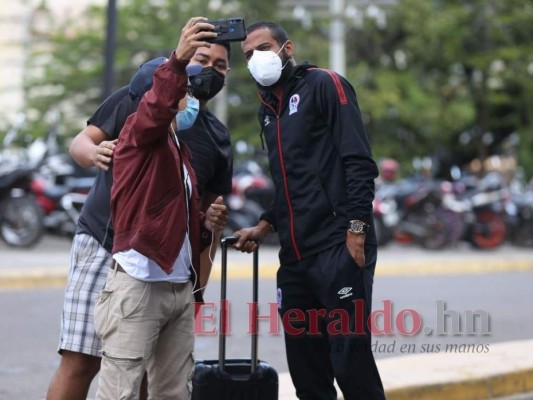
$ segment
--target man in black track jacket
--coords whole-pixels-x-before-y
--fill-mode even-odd
[[[298,399],[337,399],[333,382],[336,378],[345,399],[384,399],[383,388],[371,349],[371,328],[367,323],[371,310],[372,287],[377,255],[377,248],[372,216],[372,203],[374,196],[374,180],[379,174],[373,158],[353,87],[339,74],[306,64],[296,65],[293,57],[294,46],[281,26],[270,22],[259,22],[248,26],[246,40],[242,42],[242,49],[250,72],[260,90],[259,122],[267,144],[271,174],[275,184],[276,194],[272,208],[263,214],[257,226],[235,232],[240,238],[235,247],[243,251],[253,251],[256,245],[251,239],[263,241],[270,231],[278,230],[281,246],[279,257],[281,265],[277,275],[279,311],[284,327],[288,364]]]

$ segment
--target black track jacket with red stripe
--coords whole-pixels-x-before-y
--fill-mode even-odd
[[[260,217],[278,229],[281,246],[280,259],[282,264],[292,263],[345,241],[349,220],[359,219],[373,225],[364,242],[374,246],[376,242],[372,219],[372,202],[374,198],[374,180],[378,175],[378,169],[373,159],[367,135],[363,124],[354,89],[348,81],[334,72],[317,68],[307,64],[302,64],[294,68],[284,87],[280,101],[270,92],[261,92],[260,97],[262,104],[259,111],[259,121],[267,142],[270,170],[276,191],[273,206]]]

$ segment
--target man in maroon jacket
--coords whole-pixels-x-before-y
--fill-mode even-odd
[[[177,140],[175,123],[179,100],[187,94],[188,77],[185,68],[198,47],[210,47],[209,39],[216,37],[215,33],[207,31],[214,28],[204,17],[191,18],[184,27],[177,47],[169,59],[158,67],[154,76],[152,89],[144,95],[136,113],[128,117],[115,148],[111,205],[112,218],[115,232],[113,250],[114,265],[101,296],[95,307],[95,328],[102,341],[103,355],[96,399],[138,398],[139,388],[144,372],[148,373],[149,399],[189,399],[193,366],[193,294],[197,301],[201,301],[199,259],[201,247],[209,244],[214,230],[220,231],[227,220],[227,211],[220,198],[209,208],[205,216],[199,212],[195,175],[189,161],[190,154],[185,144]]]

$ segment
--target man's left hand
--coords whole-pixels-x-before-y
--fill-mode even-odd
[[[364,248],[365,238],[365,234],[355,234],[347,231],[346,241],[346,245],[349,252],[352,257],[359,268],[363,268],[365,265],[365,255]]]
[[[206,212],[205,226],[207,230],[218,232],[222,231],[227,221],[228,217],[227,218],[228,212],[227,207],[223,203],[223,199],[220,195],[209,207]]]

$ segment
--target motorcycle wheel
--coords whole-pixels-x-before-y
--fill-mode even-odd
[[[30,247],[36,244],[42,237],[44,231],[43,220],[43,213],[41,208],[30,195],[25,195],[20,197],[11,197],[4,200],[0,207],[0,236],[5,243],[12,247]]]
[[[445,248],[452,242],[451,227],[448,213],[442,208],[438,207],[432,212],[426,213],[424,217],[423,216],[425,230],[426,234],[419,238],[419,242],[423,248],[431,250],[440,250]]]
[[[476,248],[489,249],[495,248],[501,245],[505,242],[507,231],[505,222],[503,218],[500,214],[489,210],[486,210],[479,213],[475,222],[472,228],[472,231],[470,237],[470,241]]]

